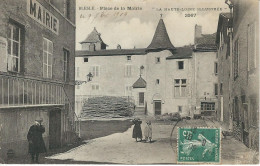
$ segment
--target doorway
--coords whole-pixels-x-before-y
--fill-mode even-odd
[[[144,106],[144,92],[139,92],[139,104],[140,106]]]
[[[155,115],[161,115],[161,101],[154,101],[154,105]]]
[[[49,118],[49,147],[50,149],[57,148],[61,147],[61,110],[59,109],[54,109],[50,111]]]

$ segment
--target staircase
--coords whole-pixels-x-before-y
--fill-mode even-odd
[[[145,116],[145,107],[136,107],[134,112],[134,116],[136,117],[140,117],[138,118],[143,117]]]

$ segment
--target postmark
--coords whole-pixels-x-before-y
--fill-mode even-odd
[[[178,128],[178,143],[177,148],[178,148],[177,152],[178,154],[177,161],[179,163],[220,163],[220,159],[221,141],[220,137],[221,129],[219,128],[193,128],[186,127],[182,128]]]

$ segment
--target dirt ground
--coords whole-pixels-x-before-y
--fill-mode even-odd
[[[50,150],[46,153],[40,155],[39,159],[40,163],[45,164],[78,164],[87,163],[85,162],[76,161],[70,160],[50,160],[45,158],[45,157],[60,153],[66,152],[74,148],[88,143],[84,142],[83,141],[84,140],[89,140],[97,138],[102,137],[116,133],[120,133],[125,131],[131,127],[132,123],[130,120],[105,120],[107,121],[101,120],[87,120],[81,122],[81,137],[82,141],[73,144],[56,149],[52,149]],[[25,154],[24,156],[15,157],[11,159],[8,159],[4,161],[7,164],[29,164],[31,163],[31,159],[29,154]],[[90,164],[98,164],[100,163],[94,162],[87,162]],[[105,165],[107,163],[101,162]]]
[[[177,127],[209,127],[210,123],[204,120],[199,119],[197,120],[184,120],[175,125],[177,122],[169,121],[158,121],[152,120],[153,135],[153,139],[152,143],[137,142],[132,137],[133,126],[130,120],[122,120],[100,121],[102,120],[85,121],[81,123],[81,134],[84,141],[80,143],[50,151],[46,154],[41,155],[40,162],[42,164],[176,164],[177,155]],[[232,137],[227,137],[221,141],[221,164],[255,164],[259,163],[259,153],[256,152],[249,149],[242,143],[236,140]],[[5,163],[22,164],[30,163],[30,156],[28,155],[22,157],[18,157],[8,161]],[[142,129],[144,129],[145,119],[143,119]]]

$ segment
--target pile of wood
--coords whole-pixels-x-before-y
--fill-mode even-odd
[[[88,98],[84,103],[82,111],[81,117],[86,118],[114,118],[129,117],[133,115],[134,109],[134,104],[130,98],[125,97],[105,96],[101,96],[103,97],[96,97]]]

